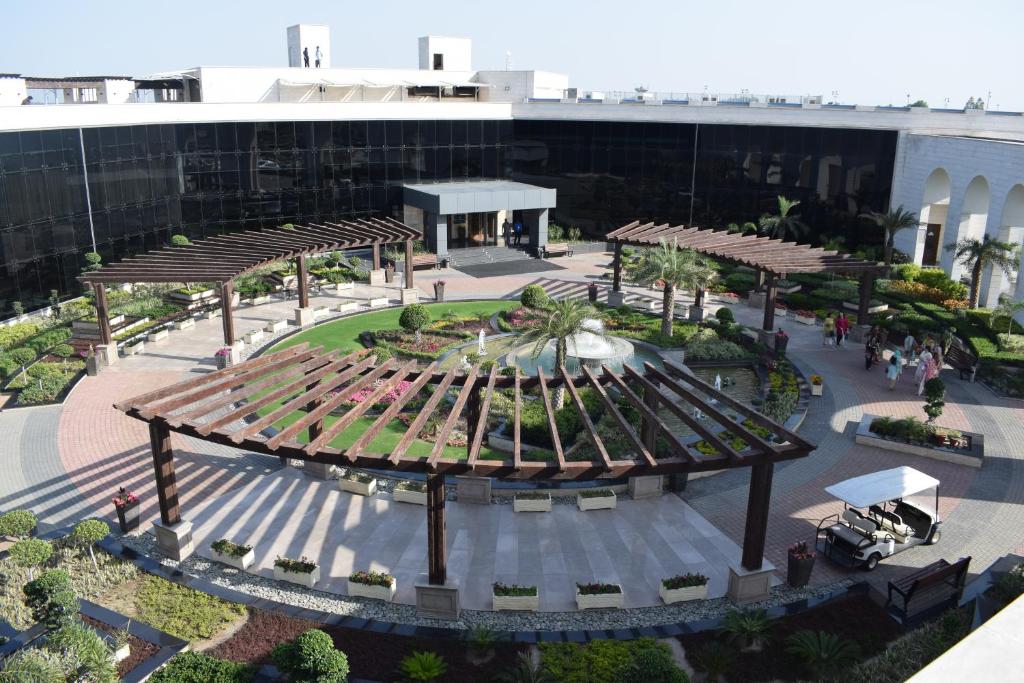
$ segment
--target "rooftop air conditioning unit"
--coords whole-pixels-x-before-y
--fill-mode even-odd
[[[567,88],[564,92],[564,97],[567,99],[578,99],[578,88]]]

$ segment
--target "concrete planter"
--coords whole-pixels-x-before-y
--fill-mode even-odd
[[[267,295],[255,297],[251,300],[252,305],[259,305],[269,303],[271,300],[271,296]]]
[[[218,308],[210,309],[204,312],[203,315],[204,319],[213,319],[222,316],[222,310]]]
[[[811,390],[811,395],[814,396],[819,396],[819,397],[823,395],[823,384],[810,384]]]
[[[858,427],[855,438],[856,443],[890,451],[911,454],[964,466],[978,468],[982,467],[984,455],[984,442],[983,435],[971,432],[963,432],[971,438],[971,451],[956,451],[942,447],[909,443],[887,439],[877,435],[870,431],[871,422],[879,416],[869,414],[865,414]]]
[[[582,595],[577,588],[575,597],[578,609],[582,610],[587,609],[615,608],[623,608],[624,604],[624,595],[621,590],[620,585],[620,592],[594,595]]]
[[[381,297],[369,299],[368,304],[369,308],[377,308],[386,307],[389,305],[389,301],[387,297]]]
[[[274,580],[283,581],[293,583],[304,586],[308,588],[312,588],[320,581],[320,566],[315,567],[312,572],[297,572],[287,571],[275,566],[273,570]]]
[[[145,342],[141,340],[132,345],[126,345],[124,348],[124,352],[126,356],[130,356],[142,354],[145,349]]]
[[[377,487],[377,479],[372,479],[368,482],[355,481],[343,478],[338,478],[338,486],[339,490],[363,496],[372,496],[376,493]]]
[[[492,594],[493,609],[496,611],[503,610],[526,611],[539,611],[539,589],[536,595],[530,596],[500,596]]]
[[[781,318],[785,319],[788,311],[788,309],[776,308],[774,310],[774,314],[776,318]]]
[[[224,553],[220,553],[215,550],[211,549],[211,554],[214,560],[240,570],[246,570],[255,563],[255,555],[254,550],[249,550],[244,556],[236,556]]]
[[[119,663],[126,659],[130,656],[130,645],[127,643],[117,648],[114,652],[114,656],[115,662]]]
[[[551,512],[552,508],[552,503],[550,495],[542,499],[529,499],[517,497],[513,498],[513,506],[514,512]]]
[[[348,291],[353,291],[355,286],[355,282],[340,282],[335,285],[335,289],[339,292]]]
[[[794,315],[793,320],[798,323],[806,325],[812,326],[816,325],[816,317],[812,317],[799,315]]]
[[[195,327],[195,320],[192,318],[186,318],[188,319],[181,320],[175,323],[176,330],[183,330]]]
[[[665,604],[670,604],[687,601],[705,599],[707,596],[708,585],[694,586],[675,589],[666,589],[663,584],[659,586],[659,595]]]
[[[791,285],[784,287],[777,285],[777,292],[781,294],[791,294],[801,291],[802,285],[795,283],[791,284]]]
[[[584,497],[580,495],[577,496],[577,503],[579,510],[584,511],[604,509],[616,509],[617,496],[613,493],[607,496],[591,497]]]
[[[402,489],[394,489],[393,494],[393,499],[397,502],[402,502],[419,505],[426,506],[427,502],[427,493]]]
[[[165,329],[148,334],[147,339],[149,342],[154,343],[164,340],[168,337],[168,331]]]
[[[287,329],[288,325],[287,321],[283,320],[269,322],[264,329],[265,332],[273,334]]]
[[[313,307],[312,315],[314,319],[320,318],[325,316],[329,314],[329,307],[325,306],[319,306],[314,308]]]
[[[349,313],[354,312],[358,310],[359,306],[358,302],[347,302],[336,305],[335,311],[339,313]]]
[[[194,302],[214,296],[214,290],[210,289],[188,294],[175,291],[169,294],[170,298],[181,301]]]
[[[385,602],[392,602],[395,596],[397,588],[397,582],[393,577],[390,586],[386,587],[377,585],[370,585],[354,582],[350,580],[347,581],[347,591],[349,596],[381,600]]]
[[[867,309],[868,314],[874,314],[887,311],[889,307],[887,303],[882,303],[870,306]],[[859,303],[847,301],[843,303],[843,307],[848,310],[855,311],[859,310]]]
[[[245,342],[250,345],[254,344],[262,340],[264,336],[264,331],[261,329],[257,330],[253,330],[245,334],[244,337]]]

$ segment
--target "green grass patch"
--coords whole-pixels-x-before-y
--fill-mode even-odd
[[[175,584],[153,575],[145,575],[139,583],[135,596],[135,605],[141,621],[177,637],[190,641],[210,638],[229,624],[246,614],[244,605],[230,603],[208,594]]]

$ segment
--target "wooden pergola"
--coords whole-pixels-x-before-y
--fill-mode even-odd
[[[185,246],[167,247],[105,266],[79,276],[79,281],[94,288],[101,344],[112,344],[105,285],[116,283],[212,282],[219,283],[225,345],[231,346],[236,342],[231,304],[234,279],[266,264],[285,259],[296,259],[299,308],[309,307],[307,255],[370,246],[373,254],[373,270],[381,269],[381,246],[401,242],[405,243],[405,288],[413,287],[412,251],[414,241],[422,237],[422,232],[390,218],[366,219],[246,231],[204,239]]]
[[[696,227],[675,226],[634,221],[608,234],[607,239],[615,244],[613,267],[613,291],[621,291],[622,245],[657,246],[663,242],[696,251],[703,254],[754,268],[757,272],[759,282],[763,280],[766,295],[762,328],[770,333],[774,328],[774,313],[777,294],[777,281],[792,273],[832,272],[858,275],[860,280],[858,312],[858,320],[862,323],[867,320],[874,280],[881,267],[876,263],[817,247],[754,234],[742,234]],[[702,305],[703,292],[695,292],[695,305]]]
[[[303,343],[121,402],[114,407],[149,424],[162,524],[171,526],[181,521],[170,432],[258,453],[297,460],[326,477],[329,466],[425,473],[427,484],[429,582],[440,586],[446,582],[445,475],[470,475],[515,480],[589,480],[750,467],[751,473],[741,565],[752,572],[762,568],[774,463],[806,456],[816,446],[691,374],[683,366],[667,361],[663,371],[647,363],[642,371],[627,366],[621,374],[604,367],[597,371],[584,367],[578,377],[563,368],[549,378],[541,369],[536,377],[499,375],[496,365],[482,375],[477,364],[464,375],[455,368],[440,373],[436,361],[421,369],[415,362],[390,359],[376,366],[366,350],[345,355]],[[550,397],[561,386],[579,413],[585,437],[593,447],[593,459],[576,461],[565,456]],[[506,427],[513,441],[512,453],[500,460],[481,456],[494,391],[512,389],[512,414]],[[536,390],[543,405],[553,446],[551,454],[525,451],[521,436],[521,414],[525,393]],[[579,389],[592,389],[629,444],[625,453],[613,452],[602,440],[583,403]],[[388,406],[355,442],[343,450],[330,444],[384,396],[405,380],[412,385]],[[418,395],[427,400],[391,452],[378,454],[370,449],[375,438]],[[448,413],[428,457],[408,455],[409,448],[436,409]],[[715,449],[716,455],[705,455],[679,437],[661,416],[660,409],[678,418]],[[466,418],[468,439],[464,458],[445,457],[447,440],[461,414]],[[621,399],[640,415],[641,423],[635,426],[618,406]],[[369,388],[372,392],[354,407],[342,408],[353,393]],[[723,429],[743,443],[738,448]]]

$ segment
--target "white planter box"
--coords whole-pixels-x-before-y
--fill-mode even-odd
[[[186,318],[188,319],[181,320],[174,324],[177,330],[183,330],[195,327],[195,320],[192,318]]]
[[[781,318],[785,318],[787,314],[787,309],[782,309],[776,308],[775,307],[774,312],[775,317]]]
[[[368,585],[354,582],[350,580],[347,581],[347,591],[349,596],[361,597],[381,600],[387,602],[392,602],[396,593],[397,587],[397,582],[393,577],[390,587],[386,587],[374,585]]]
[[[251,301],[253,306],[263,304],[271,302],[271,297],[268,295],[262,295],[264,296],[254,297]]]
[[[264,335],[263,330],[254,330],[245,334],[244,338],[247,344],[254,344],[258,342],[263,339]]]
[[[355,286],[355,282],[341,282],[337,283],[335,287],[337,292],[348,291],[353,291]]]
[[[867,310],[868,314],[874,314],[887,311],[889,307],[887,303],[883,303],[869,306]],[[855,311],[859,310],[859,303],[846,301],[848,302],[844,302],[843,307],[848,310]]]
[[[377,485],[377,479],[372,479],[366,483],[358,481],[354,481],[343,478],[338,478],[338,489],[358,495],[367,496],[372,496],[376,493]]]
[[[283,320],[269,322],[264,328],[265,332],[273,334],[283,330],[288,327],[287,321]]]
[[[621,591],[621,585],[620,592],[594,595],[583,595],[579,593],[578,588],[576,594],[576,601],[578,609],[623,608],[624,604],[624,595]]]
[[[130,656],[130,645],[126,643],[120,647],[115,650],[114,655],[115,662],[119,663],[126,659]]]
[[[798,315],[794,315],[794,320],[799,323],[812,326],[816,325],[816,317],[811,317]]]
[[[539,589],[537,594],[532,596],[498,596],[492,594],[493,604],[494,611],[502,610],[535,611],[539,611]]]
[[[237,557],[229,554],[222,554],[211,548],[211,556],[217,561],[244,571],[254,564],[255,560],[254,550],[251,550],[241,557]]]
[[[373,298],[368,301],[369,308],[375,308],[384,307],[388,306],[389,302],[388,298],[384,297],[378,298]]]
[[[517,497],[513,499],[513,506],[514,512],[551,512],[552,508],[551,496],[541,499],[525,499]]]
[[[211,289],[189,294],[173,291],[170,296],[175,299],[186,301],[195,302],[205,298],[212,297],[215,292]]]
[[[222,312],[220,308],[209,309],[209,310],[205,311],[203,315],[205,319],[211,319],[216,318],[221,316]]]
[[[168,336],[168,331],[165,329],[150,333],[147,337],[148,341],[153,343],[158,342],[167,338]]]
[[[145,341],[139,341],[133,345],[124,347],[125,355],[130,356],[141,354],[145,351]]]
[[[279,283],[286,288],[294,288],[297,284],[297,275],[280,275],[276,273],[271,275],[271,279]]]
[[[399,489],[394,489],[393,494],[393,499],[397,502],[402,502],[426,506],[427,504],[427,492],[422,492]]]
[[[803,285],[797,284],[793,284],[787,287],[777,286],[777,292],[783,294],[792,294],[800,291]]]
[[[821,384],[811,384],[811,394],[814,396],[823,396],[823,383]]]
[[[315,567],[313,571],[308,573],[286,571],[275,565],[273,572],[275,580],[289,582],[304,586],[308,588],[313,588],[320,579],[320,566]]]
[[[670,604],[687,601],[705,599],[707,595],[708,584],[699,586],[687,587],[675,589],[667,589],[663,585],[659,585],[659,595],[665,604]]]
[[[612,509],[616,508],[617,495],[613,494],[609,496],[589,497],[577,496],[577,503],[579,510],[583,511],[605,509]]]
[[[315,319],[326,316],[329,312],[329,308],[325,306],[318,306],[313,309],[312,314],[313,318]]]
[[[335,310],[340,313],[345,313],[354,312],[358,310],[359,306],[358,302],[346,302],[337,305]]]

